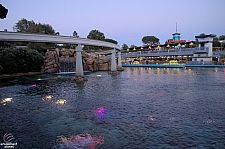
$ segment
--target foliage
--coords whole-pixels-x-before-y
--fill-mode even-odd
[[[159,39],[154,36],[144,36],[142,39],[143,44],[148,45],[154,45],[159,44]]]
[[[122,49],[128,49],[129,48],[127,44],[124,43],[122,46]]]
[[[116,44],[118,44],[118,42],[117,41],[112,39],[106,38],[105,41],[108,42]]]
[[[35,33],[40,34],[51,34],[51,35],[55,34],[55,32],[51,25],[47,24],[36,23],[32,20],[30,21],[23,18],[24,19],[19,20],[13,27],[13,30],[17,32]]]
[[[219,40],[225,40],[225,35],[221,35],[219,38]]]
[[[2,66],[2,70],[1,73],[23,73],[31,71],[33,72],[40,71],[42,66],[44,62],[44,58],[40,53],[35,50],[19,49],[4,49],[6,50],[2,50],[0,57],[0,65]]]
[[[49,24],[45,24],[37,23],[39,24],[35,24],[29,27],[26,31],[28,33],[32,33],[43,34],[47,34],[54,35],[55,33],[54,29]]]
[[[99,40],[104,41],[105,39],[105,37],[103,33],[97,30],[91,30],[88,35],[87,38],[90,39]],[[84,46],[83,50],[98,50],[102,48],[103,47],[91,46]]]
[[[30,21],[27,20],[23,18],[17,22],[13,27],[13,30],[16,32],[27,32],[28,28],[31,26],[35,25],[35,22],[33,21],[34,20]]]
[[[134,48],[138,46],[132,45],[131,44],[130,48]]]
[[[198,36],[206,36],[206,34],[204,33],[202,33]]]
[[[78,38],[79,38],[79,36],[77,32],[75,30],[73,33],[73,37]]]
[[[19,20],[13,27],[13,30],[17,32],[31,33],[42,34],[59,35],[59,32],[55,33],[55,32],[51,25],[47,24],[36,23],[32,20],[30,21],[23,18],[24,19]],[[44,43],[28,43],[27,45],[29,49],[34,49],[38,51],[43,54],[45,53],[44,49],[48,49],[50,45],[50,47],[55,47],[55,45],[54,44]]]
[[[86,37],[89,39],[100,40],[104,41],[105,39],[105,37],[103,33],[97,30],[92,30],[88,33],[90,34]]]
[[[7,9],[3,6],[0,4],[0,18],[2,19],[6,18],[7,12],[8,14],[8,9]]]

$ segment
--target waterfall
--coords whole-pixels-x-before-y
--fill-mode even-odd
[[[60,57],[59,60],[60,68],[60,72],[63,73],[67,73],[76,72],[76,58],[73,57],[65,58]]]

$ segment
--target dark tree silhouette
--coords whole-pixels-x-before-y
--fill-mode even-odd
[[[6,18],[7,12],[8,14],[8,9],[7,9],[3,6],[0,4],[0,18],[2,19]]]

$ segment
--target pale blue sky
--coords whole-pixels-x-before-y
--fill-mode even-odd
[[[0,31],[6,29],[9,31],[13,31],[12,26],[22,18],[29,20],[33,20],[37,23],[42,23],[49,24],[62,35],[68,36],[72,36],[73,31],[76,30],[79,36],[85,39],[91,30],[96,29],[104,33],[106,37],[118,41],[120,46],[125,43],[129,46],[133,44],[140,47],[142,44],[141,40],[143,36],[152,35],[160,39],[160,43],[164,43],[167,39],[172,38],[172,35],[175,31],[176,21],[178,24],[178,30],[181,34],[181,39],[194,40],[196,35],[202,33],[219,35],[225,35],[225,0],[109,0],[32,0],[0,0],[0,3],[8,9],[7,19],[0,19]]]

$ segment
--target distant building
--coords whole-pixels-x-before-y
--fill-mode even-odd
[[[187,41],[183,39],[179,39],[181,38],[180,33],[177,32],[177,22],[176,25],[176,31],[173,35],[172,33],[173,37],[173,39],[170,39],[165,42],[170,45],[175,44],[179,43],[178,44],[180,43],[181,44],[186,42]]]

